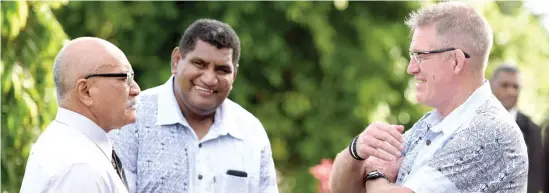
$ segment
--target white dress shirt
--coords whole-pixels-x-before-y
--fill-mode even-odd
[[[78,113],[62,108],[58,108],[56,119],[52,122],[42,134],[33,146],[28,160],[20,192],[25,193],[119,193],[127,193],[126,189],[111,163],[112,155],[112,146],[105,131],[92,121]]]
[[[512,108],[508,111],[513,119],[511,120],[515,121],[517,119],[518,109],[515,107]]]

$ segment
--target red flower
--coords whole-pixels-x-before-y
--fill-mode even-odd
[[[330,187],[329,178],[333,162],[331,159],[322,159],[320,164],[316,165],[315,166],[310,168],[310,172],[314,177],[316,179],[319,181],[319,185],[318,190],[319,188],[319,193],[330,193]]]

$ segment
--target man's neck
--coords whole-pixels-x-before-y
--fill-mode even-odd
[[[458,107],[464,103],[474,92],[484,84],[484,80],[483,78],[481,79],[476,79],[474,80],[472,79],[468,81],[464,81],[463,83],[459,84],[455,90],[456,91],[449,100],[443,102],[441,106],[436,108],[439,113],[443,116],[445,117],[447,116]]]
[[[214,122],[215,112],[208,114],[201,114],[195,113],[190,109],[185,106],[187,105],[180,105],[181,111],[183,115],[187,121],[192,130],[194,130],[195,133],[199,140],[200,140],[208,133],[210,128],[213,124]]]
[[[188,122],[204,123],[205,122],[213,122],[215,115],[215,111],[211,113],[207,113],[203,114],[196,113],[184,105],[180,105],[182,114]]]
[[[75,112],[87,118],[96,124],[107,133],[112,130],[98,120],[100,119],[94,115],[90,110],[83,105],[81,104],[77,104],[70,102],[64,102],[59,104],[59,107]]]

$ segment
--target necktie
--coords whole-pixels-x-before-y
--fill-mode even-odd
[[[121,179],[124,185],[129,192],[129,190],[128,186],[124,172],[123,167],[119,158],[116,154],[114,150],[112,152],[112,160],[111,162],[115,170]]]

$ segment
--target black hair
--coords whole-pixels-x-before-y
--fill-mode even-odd
[[[239,61],[240,55],[240,41],[236,33],[231,26],[225,23],[221,22],[217,20],[209,19],[199,19],[192,23],[185,31],[179,43],[180,50],[183,57],[190,51],[194,50],[197,40],[199,39],[212,45],[219,49],[226,48],[231,48],[233,53],[232,55],[233,65],[237,66]]]
[[[499,66],[498,66],[493,73],[491,80],[495,80],[499,74],[499,73],[503,72],[512,73],[519,73],[519,71],[517,67],[513,65],[507,64],[503,64]]]

